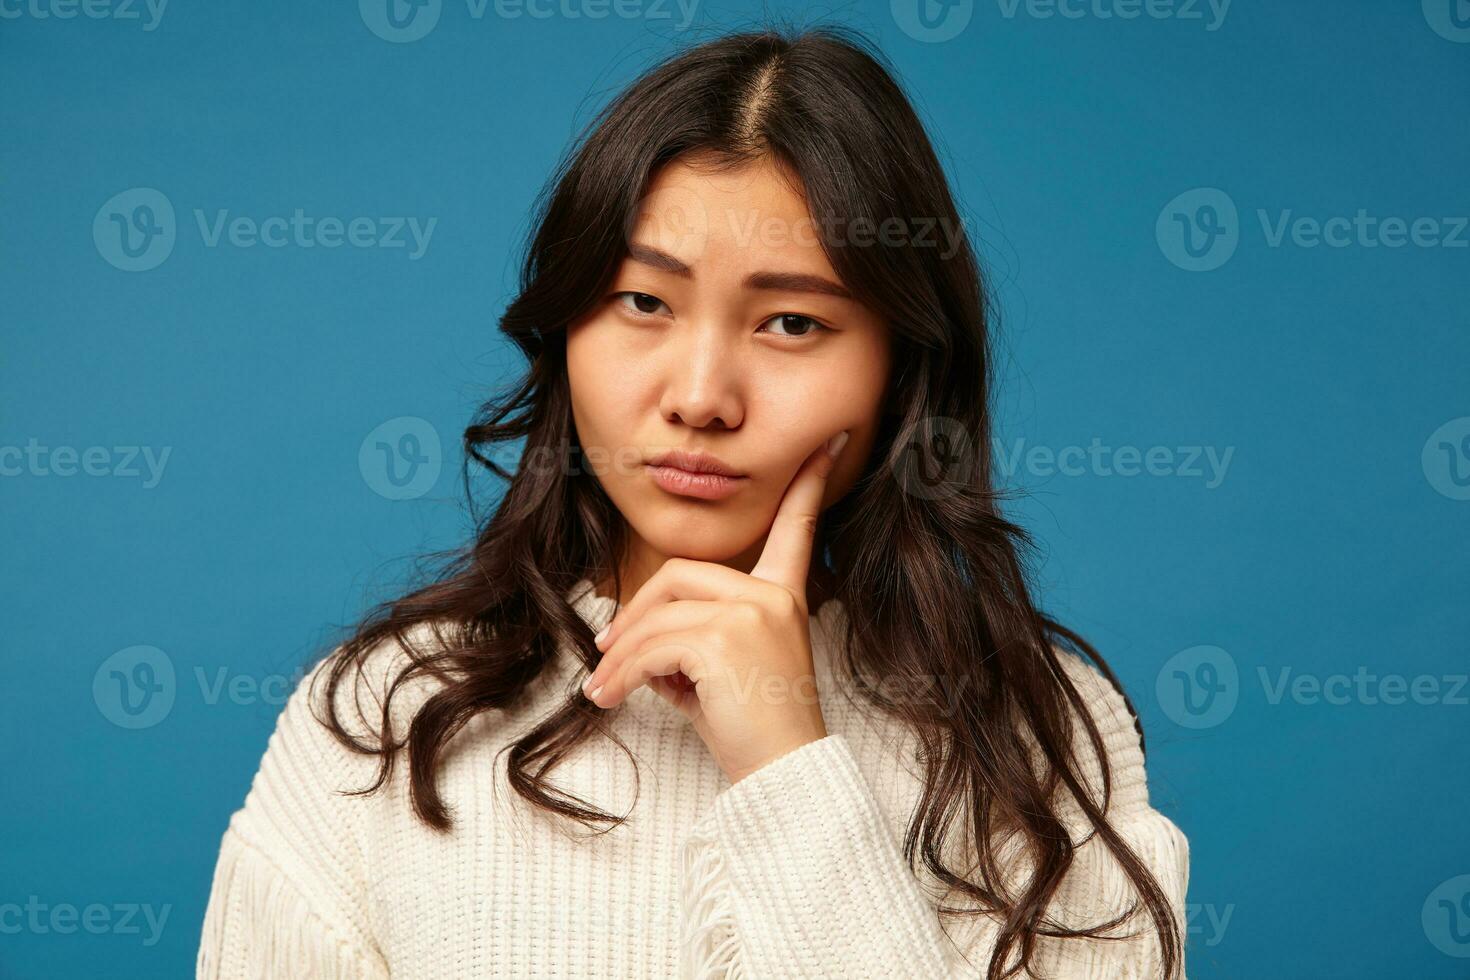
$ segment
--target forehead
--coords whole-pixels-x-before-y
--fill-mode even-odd
[[[651,245],[676,257],[695,270],[766,268],[836,277],[818,238],[799,179],[770,156],[749,162],[735,169],[715,169],[708,157],[672,160],[655,174],[629,223],[629,241]]]

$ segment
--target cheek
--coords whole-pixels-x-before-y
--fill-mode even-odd
[[[608,411],[616,406],[617,380],[620,372],[614,358],[615,352],[608,340],[609,332],[594,321],[569,329],[567,339],[567,370],[572,403],[581,423],[597,426],[606,421]]]
[[[604,483],[627,477],[632,471],[627,461],[638,458],[636,439],[639,427],[640,385],[626,350],[616,342],[616,331],[594,321],[569,330],[567,338],[567,371],[572,414],[579,441],[589,455],[589,461]]]
[[[820,423],[819,427],[834,433],[843,428],[852,428],[856,436],[876,423],[888,377],[889,359],[886,349],[875,341],[855,346],[843,356],[818,366],[804,384],[803,415]]]
[[[861,471],[874,440],[886,377],[886,363],[877,352],[864,351],[862,356],[847,356],[805,366],[802,370],[788,372],[762,385],[758,396],[763,404],[755,415],[765,420],[763,446],[768,468],[766,472],[766,491],[779,497],[792,476],[812,452],[833,435],[847,428],[852,434],[829,481],[823,504],[830,504],[848,489]]]
[[[851,430],[851,436],[838,461],[837,467],[829,478],[823,505],[829,505],[846,493],[866,467],[869,455],[876,439],[891,365],[887,346],[875,340],[859,353],[843,360],[840,369],[823,378],[817,389],[821,394],[812,400],[812,417],[821,420],[822,428],[813,434],[813,443],[846,428]]]

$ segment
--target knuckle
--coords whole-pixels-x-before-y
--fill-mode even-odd
[[[705,650],[716,656],[726,653],[730,647],[728,636],[725,632],[717,630],[710,630],[701,635],[700,644]]]
[[[773,584],[770,589],[764,591],[757,601],[753,602],[759,620],[762,624],[787,618],[794,614],[798,609],[796,598],[787,588]]]
[[[747,627],[758,626],[764,622],[766,613],[765,607],[761,603],[754,601],[742,601],[735,603],[732,611],[739,625]]]

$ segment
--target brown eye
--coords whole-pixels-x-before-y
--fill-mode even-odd
[[[631,312],[641,315],[652,315],[656,313],[659,307],[665,306],[661,300],[649,294],[630,291],[626,291],[615,294],[619,301]],[[625,300],[630,298],[634,301],[630,307]]]
[[[779,314],[764,323],[776,323],[784,330],[796,331],[780,335],[800,338],[831,329],[812,318],[797,314]]]

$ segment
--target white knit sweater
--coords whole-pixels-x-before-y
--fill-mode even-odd
[[[587,675],[568,650],[516,709],[482,713],[452,743],[437,781],[456,821],[448,834],[429,830],[410,811],[403,762],[383,790],[366,797],[339,794],[371,782],[377,760],[346,751],[312,715],[309,675],[285,706],[243,806],[223,834],[196,965],[200,978],[669,978],[933,978],[983,976],[997,931],[991,917],[941,920],[935,910],[945,888],[902,860],[901,842],[922,785],[912,736],[838,687],[828,654],[846,611],[831,599],[811,619],[814,664],[828,736],[792,751],[731,786],[687,721],[649,687],[639,687],[612,716],[610,725],[636,756],[643,781],[635,803],[634,766],[609,740],[594,735],[550,773],[554,785],[615,815],[633,811],[628,824],[597,837],[527,804],[507,787],[502,747],[530,728]],[[1157,876],[1183,928],[1188,871],[1188,841],[1173,823],[1150,806],[1138,735],[1120,696],[1093,666],[1065,650],[1058,653],[1092,708],[1114,768],[1110,821]],[[1146,911],[1122,928],[1140,935],[1127,941],[1041,939],[1034,965],[1048,977],[1121,979],[1159,977],[1157,941]],[[1137,896],[1100,840],[1083,843],[1051,913],[1071,925],[1096,924]],[[595,631],[610,620],[617,607],[583,579],[566,596]],[[371,654],[364,727],[376,717],[372,700],[403,660],[395,643]],[[394,701],[395,724],[404,726],[434,682],[423,679]],[[1079,753],[1091,785],[1100,786],[1095,756],[1079,734]],[[1063,820],[1081,842],[1088,827],[1070,798]]]

